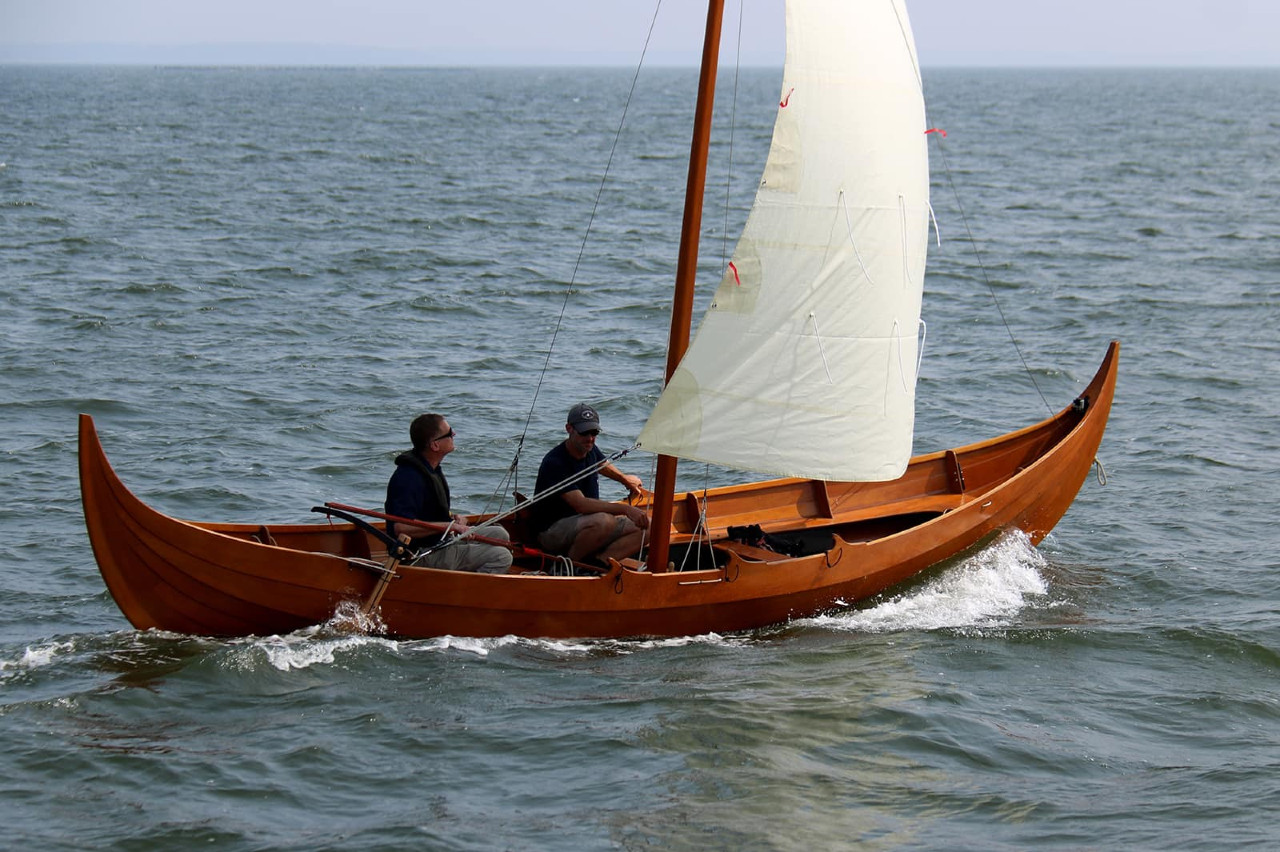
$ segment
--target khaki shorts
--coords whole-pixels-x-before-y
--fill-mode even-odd
[[[581,528],[581,522],[584,517],[596,517],[594,516],[574,515],[559,520],[539,535],[538,540],[542,549],[549,553],[567,556]],[[628,520],[625,516],[617,516],[613,534],[599,550],[605,549],[625,533]]]
[[[543,550],[553,554],[567,554],[574,542],[578,533],[582,515],[573,515],[558,520],[538,536],[538,543]]]

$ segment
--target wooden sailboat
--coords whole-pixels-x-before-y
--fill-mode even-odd
[[[1090,470],[1107,422],[1117,376],[1119,344],[1113,343],[1088,388],[1058,414],[1027,428],[984,442],[910,458],[920,305],[928,224],[926,127],[915,52],[902,0],[790,0],[785,83],[769,159],[744,235],[695,340],[689,345],[692,288],[722,1],[712,0],[709,10],[669,351],[668,383],[638,443],[660,457],[655,491],[643,501],[653,520],[645,563],[626,559],[593,576],[551,576],[544,555],[519,551],[512,574],[481,575],[410,566],[380,527],[365,522],[269,525],[202,523],[174,519],[147,506],[126,488],[109,465],[90,417],[80,420],[80,474],[86,524],[100,570],[117,604],[136,628],[220,636],[279,634],[326,622],[352,603],[375,618],[375,628],[396,636],[630,637],[698,634],[756,628],[866,598],[1012,528],[1039,542],[1065,513]],[[676,458],[692,458],[771,473],[782,478],[677,495],[674,484]],[[757,526],[768,536],[760,542],[729,538],[729,528]]]

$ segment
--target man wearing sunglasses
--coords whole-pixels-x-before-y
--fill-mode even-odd
[[[648,515],[636,506],[600,500],[598,475],[602,474],[624,485],[632,495],[641,493],[641,478],[625,474],[604,460],[604,454],[595,446],[600,427],[598,412],[589,405],[580,402],[569,410],[566,425],[567,438],[546,454],[540,466],[536,483],[536,494],[551,493],[531,507],[534,526],[539,532],[539,545],[549,552],[568,556],[575,561],[618,559],[639,553],[648,523]]]
[[[413,538],[412,547],[417,550],[437,546],[445,535],[460,535],[469,529],[464,516],[451,514],[449,487],[441,466],[444,457],[454,450],[456,433],[442,414],[421,414],[412,421],[409,432],[414,449],[397,456],[396,469],[388,483],[385,510],[388,515],[431,522],[432,526],[419,526],[403,523],[387,524],[392,535],[407,534]],[[415,564],[435,568],[486,573],[505,573],[513,562],[510,549],[497,545],[463,538],[432,551]],[[508,540],[508,533],[499,526],[484,529],[484,538]]]

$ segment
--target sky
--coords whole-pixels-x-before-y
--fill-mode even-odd
[[[659,0],[0,0],[0,63],[74,62],[146,64],[565,65],[602,64],[635,66]],[[907,0],[922,65],[933,66],[1280,66],[1280,0]],[[739,4],[746,6],[741,38],[741,65],[780,64],[782,0],[726,0],[725,51],[737,51]],[[706,7],[694,0],[663,0],[645,62],[657,65],[696,65]]]

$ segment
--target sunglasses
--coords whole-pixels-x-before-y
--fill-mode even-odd
[[[456,434],[455,430],[450,429],[450,431],[444,434],[431,439],[431,442],[439,441],[450,438],[454,438]]]
[[[594,430],[590,430],[576,433],[583,436],[595,437],[600,434],[600,430],[596,429]]]

